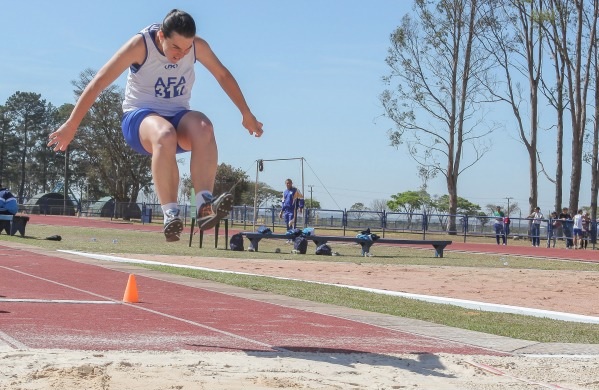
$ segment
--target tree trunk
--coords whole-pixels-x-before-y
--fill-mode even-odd
[[[556,163],[555,186],[555,202],[554,204],[555,210],[558,214],[562,210],[563,196],[563,191],[562,187],[563,181],[563,139],[564,135],[563,102],[563,86],[561,82],[558,82],[557,93],[557,114],[556,149]],[[562,75],[563,77],[563,70]]]
[[[530,78],[530,107],[531,111],[530,122],[530,143],[527,147],[529,158],[530,191],[529,202],[530,209],[531,211],[538,206],[538,182],[537,159],[537,137],[538,129],[537,125],[538,119],[538,79]],[[532,72],[529,76],[533,76]]]
[[[449,198],[449,217],[447,226],[448,234],[453,235],[457,235],[456,219],[458,198],[457,181],[457,175],[453,173],[453,168],[448,169],[449,173],[447,176],[447,186]]]

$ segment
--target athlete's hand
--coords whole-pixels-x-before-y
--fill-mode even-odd
[[[243,117],[242,125],[247,129],[250,134],[250,135],[254,135],[256,137],[260,137],[263,133],[263,124],[256,119],[254,115],[250,114]]]
[[[72,140],[78,127],[70,125],[68,122],[63,124],[60,128],[49,135],[49,141],[47,146],[51,147],[55,151],[65,151]]]

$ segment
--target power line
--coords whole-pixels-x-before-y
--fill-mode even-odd
[[[339,209],[343,209],[338,204],[326,187],[315,172],[307,161],[307,160],[304,159],[312,172],[318,180],[320,182],[327,193],[338,208]]]

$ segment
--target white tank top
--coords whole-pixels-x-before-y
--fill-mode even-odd
[[[123,111],[127,112],[135,109],[144,108],[151,109],[164,116],[173,116],[183,110],[188,110],[191,93],[195,78],[194,66],[195,60],[195,47],[188,54],[175,64],[171,63],[157,48],[154,37],[159,29],[160,24],[154,24],[145,28],[139,33],[143,36],[146,49],[146,57],[142,65],[130,65],[125,92],[125,99],[122,105]]]

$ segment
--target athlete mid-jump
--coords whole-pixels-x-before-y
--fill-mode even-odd
[[[205,114],[190,109],[189,103],[195,78],[194,69],[195,62],[199,61],[216,79],[242,115],[242,124],[250,134],[259,137],[263,134],[262,125],[252,113],[234,77],[219,60],[206,41],[197,36],[194,19],[185,12],[175,9],[168,13],[161,24],[151,24],[126,42],[98,72],[85,89],[78,100],[68,120],[57,130],[49,135],[49,145],[56,151],[64,151],[73,139],[80,123],[100,93],[117,79],[125,70],[129,69],[123,106],[122,130],[126,141],[135,151],[152,156],[151,167],[154,184],[164,215],[164,231],[167,241],[178,241],[183,228],[177,202],[179,183],[179,173],[175,154],[191,151],[190,168],[191,178],[196,195],[198,226],[203,230],[210,229],[232,209],[233,197],[227,192],[214,199],[212,195],[218,162],[218,152],[212,124]]]

